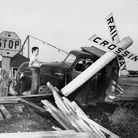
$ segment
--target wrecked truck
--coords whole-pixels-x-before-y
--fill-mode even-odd
[[[74,50],[70,51],[68,55],[66,57],[62,62],[50,62],[42,63],[42,65],[40,68],[40,86],[38,94],[39,93],[47,93],[48,88],[47,87],[46,83],[49,82],[54,86],[60,90],[61,89],[76,77],[80,74],[87,68],[103,55],[105,52],[95,47],[82,47],[81,50]],[[112,61],[86,82],[71,94],[68,97],[81,103],[82,104],[87,104],[92,102],[93,101],[102,101],[107,102],[111,100],[113,102],[112,97],[116,95],[116,86],[118,78],[119,68],[118,62],[117,59],[115,59]],[[28,65],[30,63],[26,62],[19,67],[19,68],[15,79],[11,86],[12,88],[16,93],[16,94],[21,95],[25,93],[26,92],[30,91],[31,87],[31,77],[32,73],[31,70]]]

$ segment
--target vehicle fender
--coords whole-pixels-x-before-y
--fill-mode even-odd
[[[46,85],[47,82],[49,82],[54,86],[55,86],[60,89],[64,86],[63,82],[61,81],[63,80],[58,77],[53,75],[45,74],[41,74],[40,77],[40,84],[42,85]]]

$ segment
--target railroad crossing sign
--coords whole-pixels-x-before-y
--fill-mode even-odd
[[[110,35],[112,42],[114,42],[116,44],[120,42],[120,41],[117,29],[114,19],[113,14],[112,12],[109,16],[108,14],[108,18],[107,16],[106,21]],[[119,56],[117,57],[120,69],[121,73],[123,72],[123,74],[128,74],[127,68],[126,64],[125,59],[123,56]]]
[[[106,19],[106,20],[108,27],[110,35],[111,36],[112,42],[109,42],[103,39],[102,38],[95,35],[90,38],[89,40],[101,46],[105,47],[118,55],[119,67],[120,65],[121,71],[123,70],[127,71],[125,60],[124,58],[128,58],[128,59],[133,61],[137,63],[138,63],[138,55],[135,54],[123,48],[119,47],[119,45],[117,43],[121,42],[120,41],[118,34],[118,33],[114,20],[112,12]]]
[[[19,52],[19,51],[21,47],[21,41],[20,39],[15,32],[2,31],[4,32],[0,33],[0,55],[6,57],[12,57]]]
[[[89,40],[95,43],[96,44],[100,45],[101,46],[105,47],[115,53],[120,55],[121,56],[128,58],[128,59],[133,61],[137,63],[138,63],[138,55],[134,54],[135,53],[130,52],[127,50],[123,48],[122,48],[117,44],[111,43],[113,42],[108,42],[107,40],[101,39],[103,38],[96,36],[98,35],[93,35]]]

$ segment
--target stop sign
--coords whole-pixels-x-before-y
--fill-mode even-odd
[[[0,33],[0,55],[6,57],[12,57],[16,54],[18,53],[21,48],[21,40],[17,35],[15,32],[2,31],[4,32]]]

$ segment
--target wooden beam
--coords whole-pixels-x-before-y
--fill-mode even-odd
[[[45,109],[29,101],[25,100],[21,98],[20,99],[21,101],[37,109],[41,111],[42,112],[46,112]]]
[[[64,120],[58,116],[60,115],[56,114],[58,113],[53,110],[52,109],[52,108],[44,106],[46,110],[46,111],[50,112],[51,115],[63,126],[66,130],[70,130],[70,129]]]
[[[0,111],[0,120],[3,120],[3,117]]]
[[[85,132],[89,132],[93,134],[96,133],[97,136],[98,134],[99,138],[106,138],[102,131],[101,132],[98,128],[97,130],[97,127],[90,127],[92,126],[87,123],[88,124],[86,124],[83,119],[77,116],[76,108],[79,109],[77,106],[77,103],[75,107],[73,106],[72,102],[71,102],[65,97],[61,97],[65,100],[63,101],[66,102],[71,109],[74,115],[75,114],[79,119],[80,123],[82,127],[85,131]],[[93,133],[91,132],[94,131]]]
[[[55,102],[60,110],[62,111],[65,116],[70,122],[73,127],[77,129],[77,131],[82,132],[86,132],[92,135],[93,137],[94,138],[99,138],[99,137],[97,133],[96,135],[96,132],[91,129],[91,127],[82,120],[84,119],[82,119],[79,117],[78,117],[73,108],[73,106],[71,106],[71,102],[65,97],[61,97],[56,91],[56,89],[54,89],[54,88],[48,81],[47,85],[52,92],[55,100]],[[59,124],[61,122],[62,124],[62,120],[60,122],[59,120]],[[105,137],[100,137],[100,138],[104,138]],[[57,116],[56,117],[57,119]]]
[[[56,92],[54,88],[50,83],[51,82],[47,82],[47,84],[48,88],[52,91],[55,101],[55,102],[61,111],[65,114],[70,114],[70,113],[67,107],[64,103],[60,95]]]
[[[84,132],[78,133],[77,133],[72,130],[66,130],[64,131],[50,131],[34,132],[28,132],[12,133],[2,133],[0,134],[0,138],[92,138],[94,137],[90,137],[92,136]]]
[[[18,100],[14,99],[5,99],[1,98],[3,99],[0,98],[0,103],[3,103],[1,104],[6,103],[18,103],[19,100],[17,99]]]
[[[60,112],[62,111],[58,109],[54,106],[47,100],[42,100],[41,102],[46,106],[48,106],[55,112],[64,120],[67,122],[65,123],[70,125],[71,123],[70,124],[69,120],[67,120],[64,114],[62,113],[64,112]],[[73,129],[72,125],[71,128],[72,129]]]
[[[98,128],[107,134],[110,135],[111,138],[119,138],[119,136],[118,136],[105,128],[100,125],[94,121],[90,119],[84,115],[79,112],[77,112],[77,115],[82,118],[84,118],[82,119],[91,125],[94,126]]]
[[[3,100],[7,101],[5,100],[9,101],[7,100],[13,100],[18,101],[22,99],[20,98],[27,98],[40,97],[48,97],[52,95],[53,94],[38,94],[36,95],[28,95],[14,96],[8,96],[0,97],[0,101],[5,101]]]
[[[1,74],[0,89],[0,97],[5,96],[7,96],[8,92],[8,84],[10,69],[10,59],[11,61],[10,57],[4,57],[3,55],[2,59],[2,63]]]
[[[15,100],[16,101],[21,101],[35,108],[36,109],[40,110],[42,112],[46,112],[45,109],[31,102],[24,99],[22,98],[27,98],[31,97],[29,98],[33,97],[37,97],[41,96],[39,97],[44,96],[48,96],[45,94],[38,94],[40,95],[35,95],[21,96],[12,96],[4,97],[0,97],[0,101],[11,101],[11,102]]]
[[[100,125],[94,121],[88,118],[88,117],[81,109],[76,103],[77,102],[72,101],[74,102],[71,102],[72,104],[76,109],[77,115],[83,119],[85,121],[93,128],[95,132],[100,132],[99,135],[100,133],[102,137],[101,131],[105,132],[106,133],[112,137],[110,138],[119,138],[119,136],[118,136],[107,129]]]
[[[12,116],[5,107],[1,104],[0,107],[0,109],[7,119],[11,118]]]

